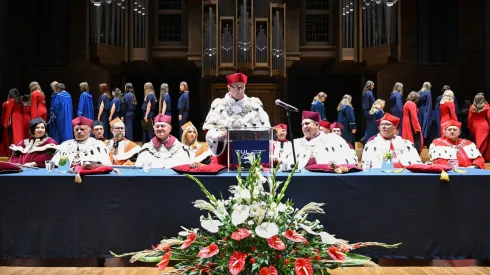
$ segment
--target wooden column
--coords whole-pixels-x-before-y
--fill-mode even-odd
[[[484,45],[485,67],[485,73],[484,77],[485,81],[485,90],[487,101],[490,96],[490,35],[488,35],[490,32],[490,1],[485,1],[484,22]]]

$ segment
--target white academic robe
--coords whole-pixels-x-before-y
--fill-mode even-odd
[[[381,168],[382,165],[383,155],[390,150],[390,140],[385,139],[378,133],[374,138],[365,145],[363,150],[362,161],[371,161],[371,168]],[[417,150],[414,145],[411,141],[406,140],[399,136],[395,136],[391,141],[392,142],[394,151],[397,155],[398,160],[403,167],[413,164],[422,163],[421,158]]]
[[[184,145],[184,149],[188,151],[191,159],[192,164],[193,163],[200,163],[212,156],[212,154],[211,149],[210,151],[207,143],[200,144],[202,143],[197,143],[196,145],[188,146],[189,145]]]
[[[151,161],[151,168],[170,168],[181,165],[193,163],[188,153],[185,149],[182,143],[175,139],[173,143],[168,147],[166,147],[163,142],[160,147],[156,147],[152,141],[148,142],[143,145],[137,158],[135,166],[138,167],[142,167],[144,161]]]
[[[277,141],[277,140],[273,142],[273,159],[275,159],[281,162],[287,161],[289,157],[292,157],[292,152],[293,154],[292,147],[292,142],[288,141]]]
[[[268,114],[264,111],[262,102],[258,98],[252,97],[248,97],[245,95],[243,99],[237,101],[226,94],[224,98],[218,98],[213,101],[209,112],[204,123],[203,130],[207,131],[206,138],[209,148],[216,157],[220,155],[226,150],[226,141],[222,142],[217,141],[221,131],[228,129],[253,128],[269,128],[271,127]]]
[[[69,160],[71,165],[82,164],[87,161],[101,164],[106,165],[111,165],[111,163],[108,150],[105,144],[101,141],[91,137],[84,141],[68,140],[59,145],[58,150],[53,157],[52,160],[57,166],[59,163],[59,161],[62,156],[67,156]]]
[[[332,162],[338,165],[343,164],[357,164],[358,162],[357,155],[353,153],[348,144],[341,136],[331,133],[327,134],[320,132],[318,136],[312,139],[308,140],[305,138],[298,138],[294,140],[295,151],[299,169],[303,169],[311,158],[315,158],[317,164],[328,164]],[[288,158],[287,163],[288,167],[294,164],[294,160],[292,154]]]

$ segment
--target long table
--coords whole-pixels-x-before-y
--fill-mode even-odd
[[[172,237],[184,226],[188,228],[199,228],[199,216],[205,214],[192,206],[191,202],[205,197],[194,182],[170,170],[154,169],[149,173],[134,169],[122,169],[120,174],[85,176],[81,184],[74,183],[74,175],[27,169],[21,173],[0,175],[0,258],[22,257],[27,258],[69,257],[74,258],[107,256],[110,250],[118,253],[142,250],[158,243],[163,236]],[[376,241],[390,243],[404,242],[398,249],[366,249],[358,251],[374,258],[427,258],[456,259],[467,258],[490,259],[490,171],[478,170],[468,170],[466,174],[449,173],[451,182],[441,182],[438,175],[408,173],[391,174],[374,171],[340,175],[306,172],[295,174],[286,195],[293,200],[298,208],[312,201],[326,203],[326,214],[310,216],[320,220],[329,233],[353,242],[364,241]],[[198,177],[214,195],[228,197],[228,187],[236,183],[236,174],[224,173],[214,176],[202,176]],[[278,178],[285,179],[287,174],[281,173]]]

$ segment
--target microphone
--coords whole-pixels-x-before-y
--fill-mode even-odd
[[[284,108],[289,111],[298,112],[298,109],[297,108],[286,103],[281,101],[282,100],[278,99],[275,102],[275,104]]]

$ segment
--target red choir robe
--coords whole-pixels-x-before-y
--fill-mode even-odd
[[[429,148],[429,152],[430,160],[434,163],[439,164],[448,165],[448,161],[452,159],[457,159],[459,163],[459,167],[468,167],[474,165],[481,169],[485,169],[485,161],[482,156],[480,152],[474,143],[468,140],[460,138],[455,142],[445,137],[441,137],[433,141]]]
[[[12,139],[9,141],[13,144],[16,144],[20,142],[24,139],[25,133],[23,115],[22,116],[23,110],[23,106],[22,102],[17,102],[13,99],[9,99],[7,103],[5,116],[2,122],[5,128],[11,130],[12,134]]]
[[[55,140],[49,137],[43,137],[45,138],[37,139],[32,138],[30,139],[26,139],[20,142],[15,145],[11,145],[10,148],[12,152],[12,155],[9,160],[10,163],[24,164],[34,162],[37,164],[37,167],[45,168],[45,161],[51,160],[58,147],[58,145]]]
[[[442,104],[440,104],[440,123],[441,125],[450,120],[458,121],[457,115],[456,115],[454,102],[446,102]],[[443,131],[441,126],[441,137],[442,135]]]
[[[409,140],[415,145],[419,155],[423,148],[423,142],[422,129],[418,117],[418,112],[417,105],[411,101],[407,101],[403,107],[402,131],[402,135],[401,135],[404,140]],[[420,142],[415,142],[415,135],[419,135]]]
[[[31,93],[31,105],[30,116],[31,120],[40,117],[45,121],[47,121],[47,112],[45,100],[45,96],[41,91],[37,90],[35,90],[35,91]]]
[[[482,111],[477,113],[473,111],[473,105],[471,105],[468,114],[468,127],[474,138],[476,146],[482,155],[486,162],[490,162],[490,152],[489,143],[490,121],[490,109],[487,104]]]
[[[10,154],[9,148],[10,144],[9,136],[8,132],[8,128],[6,128],[2,126],[3,130],[3,134],[1,138],[0,151],[0,156],[9,156]],[[7,108],[7,106],[8,102],[6,101],[2,103],[2,112],[1,121],[3,122],[5,119]]]

